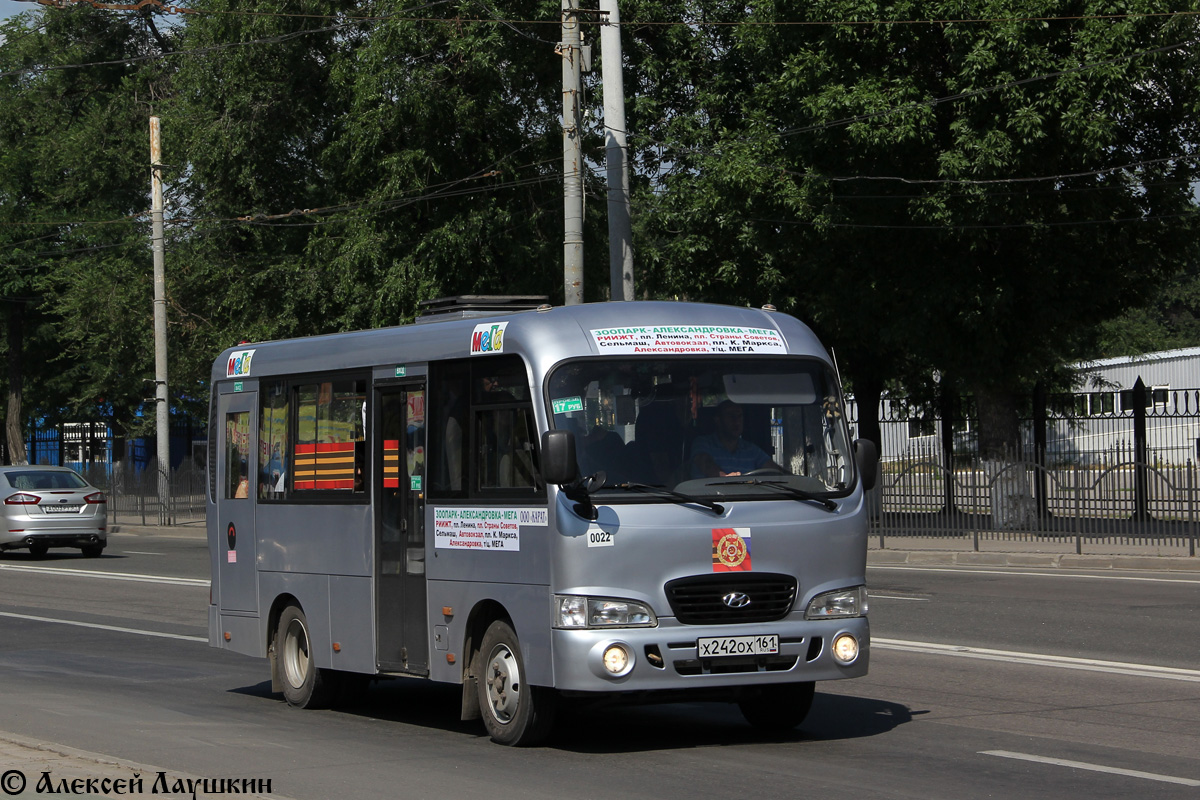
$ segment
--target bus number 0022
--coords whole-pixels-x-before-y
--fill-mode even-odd
[[[614,533],[598,530],[592,530],[587,533],[588,541],[588,547],[608,547],[614,545]]]

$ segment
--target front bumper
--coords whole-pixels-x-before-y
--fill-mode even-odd
[[[815,621],[789,618],[781,621],[746,625],[682,625],[673,618],[660,618],[658,627],[603,630],[552,630],[552,642],[555,688],[570,692],[640,692],[732,689],[766,684],[834,680],[867,675],[869,659],[869,624],[866,617]],[[706,637],[770,635],[779,635],[779,653],[770,655],[700,658],[696,639]],[[634,662],[620,678],[610,675],[603,666],[603,651],[612,643],[622,643]],[[839,664],[832,655],[832,640],[843,632],[855,636],[861,649],[856,660],[850,665]]]

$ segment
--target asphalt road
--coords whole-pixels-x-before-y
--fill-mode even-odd
[[[0,730],[194,775],[270,778],[274,794],[303,800],[334,797],[652,798],[671,797],[1038,798],[1200,797],[1200,671],[1196,662],[1200,574],[1096,573],[1063,570],[871,568],[872,669],[864,679],[820,685],[810,719],[789,737],[766,738],[750,729],[733,706],[690,704],[580,712],[564,720],[549,747],[517,751],[490,743],[479,724],[457,721],[458,691],[412,679],[374,687],[360,705],[346,711],[295,711],[270,693],[265,662],[210,649],[206,644],[207,559],[202,540],[116,534],[100,560],[67,555],[34,562],[17,553],[0,557]]]

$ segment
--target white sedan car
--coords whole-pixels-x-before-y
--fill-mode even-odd
[[[98,557],[107,544],[107,507],[105,494],[85,481],[79,474],[69,468],[48,466],[0,466],[0,496],[3,500],[3,527],[0,531],[0,550],[27,548],[36,559],[45,556],[50,547],[78,547],[87,557]]]

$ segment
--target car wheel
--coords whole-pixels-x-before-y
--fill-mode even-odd
[[[331,697],[331,681],[326,681],[326,671],[317,667],[312,656],[307,620],[302,610],[295,606],[287,606],[281,615],[276,631],[275,651],[279,662],[279,670],[284,696],[289,705],[300,708],[320,708],[328,706]]]
[[[764,686],[752,693],[748,693],[738,700],[739,707],[746,720],[757,729],[771,733],[783,733],[791,730],[804,721],[810,711],[815,691],[815,682],[780,684]]]
[[[47,544],[40,542],[36,542],[27,546],[32,557],[38,559],[44,558],[48,554],[49,547]]]
[[[500,744],[515,746],[529,746],[541,743],[549,735],[554,719],[556,699],[553,689],[526,684],[523,659],[516,635],[508,624],[502,621],[494,621],[487,630],[478,653],[475,672],[479,703],[485,726],[492,740]]]
[[[101,544],[90,544],[82,546],[81,550],[83,555],[86,557],[93,558],[101,556],[104,549],[105,545]]]

